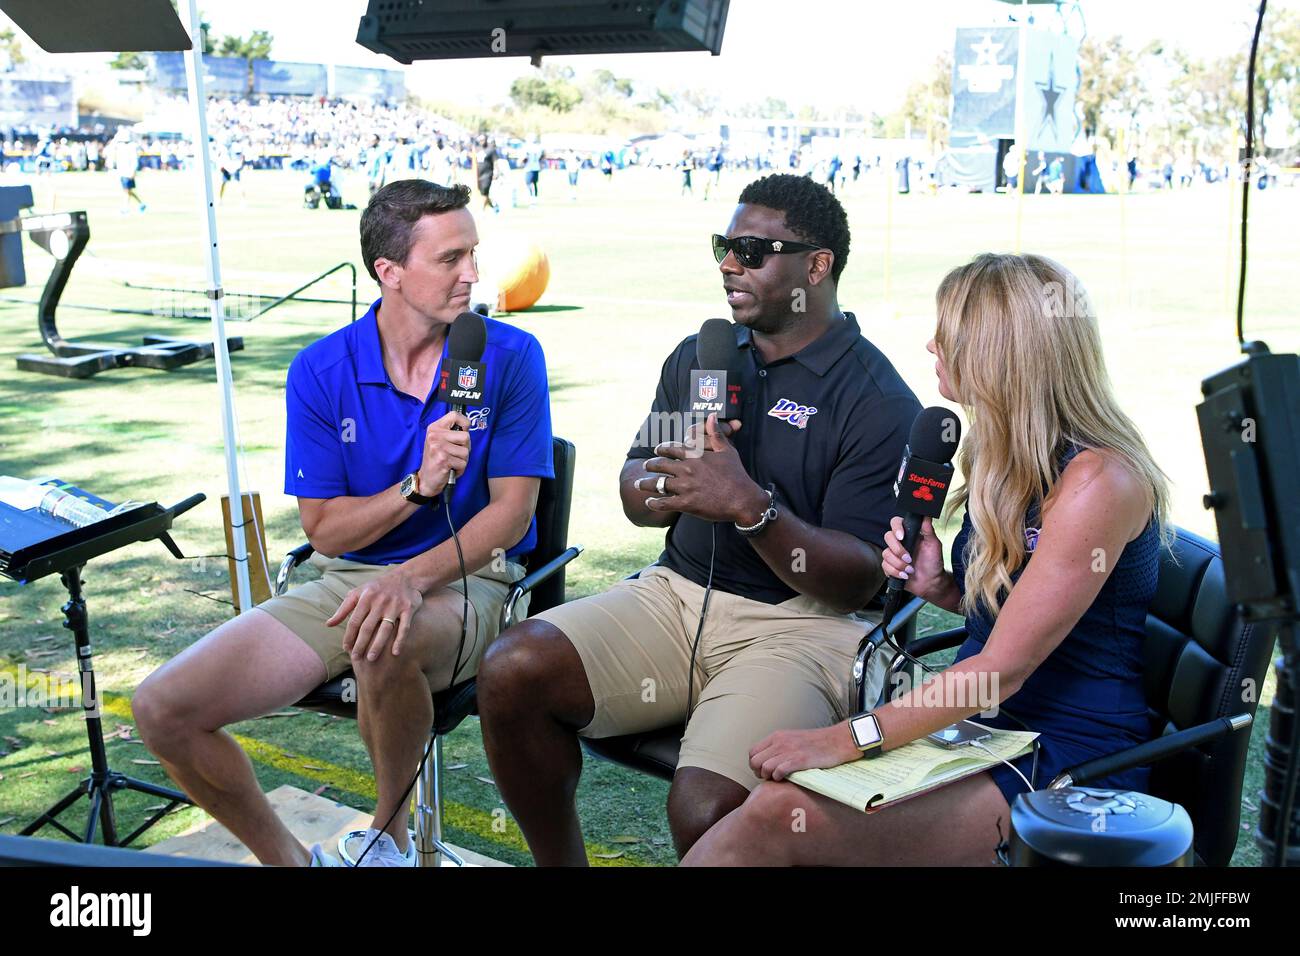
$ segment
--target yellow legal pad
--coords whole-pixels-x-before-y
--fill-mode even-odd
[[[1037,733],[994,729],[991,737],[980,742],[988,751],[969,745],[956,749],[948,749],[921,738],[869,760],[864,758],[827,769],[800,770],[790,775],[788,779],[800,786],[865,812],[869,812],[985,770],[1000,763],[999,758],[1010,760],[1029,752]]]

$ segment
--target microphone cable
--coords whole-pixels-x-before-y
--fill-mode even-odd
[[[1243,353],[1250,354],[1256,352],[1255,343],[1247,344],[1244,339],[1244,304],[1246,285],[1248,233],[1248,211],[1251,176],[1254,164],[1255,92],[1256,68],[1258,49],[1267,0],[1260,0],[1247,66],[1247,101],[1243,172],[1240,242],[1240,260],[1236,307],[1236,333],[1239,347]]]
[[[894,635],[886,632],[886,640],[894,647],[896,651],[908,661],[918,666],[929,675],[941,675],[947,668],[935,668],[909,652],[899,644]],[[1033,755],[1029,780],[1007,760],[1001,760],[1023,779],[1031,792],[1036,789],[1032,781],[1036,781],[1040,752],[1041,735],[1032,741]],[[1004,715],[1028,732],[1038,733],[999,702],[996,706],[998,715]],[[881,696],[875,706],[879,707],[891,702],[884,697],[888,692],[888,680],[886,686],[882,687]],[[992,751],[988,751],[991,755],[996,756]]]
[[[693,674],[697,651],[699,646],[711,596],[716,550],[716,534],[717,526],[716,522],[711,522],[711,546],[709,568],[697,631],[694,640],[688,670],[688,695],[686,711],[686,723],[690,720],[692,712],[693,688]]]

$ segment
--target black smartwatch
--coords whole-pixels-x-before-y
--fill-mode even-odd
[[[402,497],[409,502],[420,506],[429,505],[436,501],[436,496],[431,497],[423,495],[418,492],[417,473],[413,472],[405,477],[402,482],[399,490]]]
[[[877,757],[882,753],[883,737],[879,722],[873,713],[865,712],[852,717],[849,721],[849,726],[855,745],[861,751],[864,758],[871,759]]]

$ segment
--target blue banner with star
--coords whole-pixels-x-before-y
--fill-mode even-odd
[[[1028,150],[1047,152],[1071,152],[1082,125],[1076,114],[1075,94],[1078,86],[1078,43],[1073,37],[1042,30],[1029,30],[1025,74],[1021,88],[1025,101],[1025,115]]]
[[[1016,130],[1017,89],[1023,100],[1028,150],[1046,152],[1070,152],[1081,127],[1075,111],[1075,95],[1078,83],[1078,42],[1071,37],[1041,29],[1029,29],[1026,35],[1026,74],[1017,81],[1018,32],[1016,27],[986,28],[963,28],[956,31],[952,85],[951,145],[956,148],[990,143],[998,139],[1014,139]]]
[[[983,29],[957,29],[952,83],[953,104],[950,128],[954,145],[965,142],[1013,137],[1015,126],[1015,73],[1018,49],[1016,28],[998,27]]]

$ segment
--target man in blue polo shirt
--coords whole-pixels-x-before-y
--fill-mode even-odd
[[[451,322],[468,307],[478,240],[465,185],[447,188],[422,180],[400,180],[376,191],[360,220],[363,260],[383,292],[363,318],[305,348],[292,362],[287,381],[286,493],[295,496],[320,576],[224,624],[155,672],[139,688],[132,704],[142,738],[178,784],[268,865],[338,865],[318,847],[306,850],[275,815],[240,747],[222,727],[282,708],[350,667],[357,677],[358,726],[376,769],[377,804],[363,865],[413,865],[403,809],[433,721],[431,693],[473,676],[484,650],[496,636],[500,611],[509,586],[525,574],[519,562],[535,545],[534,509],[541,478],[553,477],[547,377],[542,350],[531,334],[487,319],[483,404],[460,415],[435,398]],[[457,530],[468,581],[469,616],[463,614],[465,595],[452,526]]]

